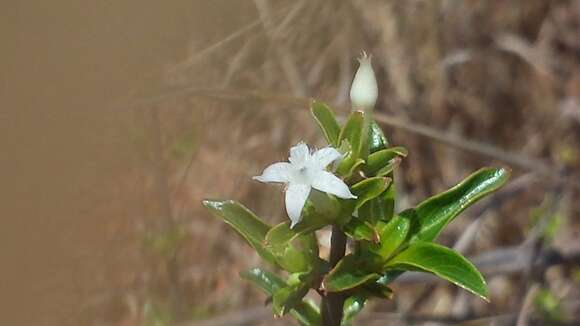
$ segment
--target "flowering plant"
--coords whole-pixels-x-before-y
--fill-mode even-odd
[[[434,274],[486,300],[488,296],[485,280],[473,264],[455,250],[433,243],[444,227],[466,208],[503,185],[509,177],[509,171],[502,168],[483,168],[469,176],[451,189],[427,199],[416,206],[399,212],[395,212],[396,192],[393,181],[396,168],[407,155],[406,148],[391,145],[371,115],[377,96],[376,80],[368,57],[363,54],[350,93],[353,111],[342,126],[338,123],[332,110],[328,105],[314,101],[311,106],[311,112],[329,146],[313,152],[303,142],[291,148],[289,162],[281,162],[270,165],[255,179],[261,182],[286,183],[285,195],[286,211],[290,220],[273,226],[266,223],[241,204],[230,200],[206,200],[202,203],[215,215],[233,227],[266,262],[284,272],[285,277],[257,267],[244,272],[240,275],[263,290],[270,298],[275,316],[290,314],[302,325],[349,325],[370,298],[390,299],[394,293],[388,285],[406,271],[418,271]],[[332,227],[330,257],[320,257],[318,240],[314,232],[328,226]],[[320,307],[311,300],[304,298],[311,288],[321,295]],[[347,251],[349,241],[352,249]]]

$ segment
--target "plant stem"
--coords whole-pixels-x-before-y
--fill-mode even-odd
[[[341,293],[328,292],[322,299],[321,305],[322,311],[322,321],[324,326],[339,326],[341,322],[343,313],[344,297]],[[329,260],[332,267],[333,267],[345,256],[347,240],[346,235],[337,226],[333,226],[332,230],[330,254]]]

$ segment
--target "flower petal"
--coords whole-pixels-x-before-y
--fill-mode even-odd
[[[308,185],[300,184],[296,184],[290,183],[286,191],[285,198],[286,210],[290,219],[291,219],[291,224],[290,228],[292,228],[301,221],[301,212],[312,188]]]
[[[290,155],[289,160],[293,165],[302,166],[305,164],[310,156],[309,150],[308,146],[305,143],[301,142],[300,143],[294,146],[290,149]]]
[[[347,185],[340,179],[333,174],[329,172],[325,171],[320,171],[312,178],[311,183],[312,187],[320,191],[332,194],[338,197],[346,199],[353,198],[357,198],[350,191]]]
[[[292,166],[290,163],[284,162],[279,162],[271,165],[266,168],[260,176],[254,176],[253,179],[262,182],[276,182],[285,183],[289,181],[290,173]]]
[[[318,168],[323,169],[331,163],[342,157],[342,155],[339,151],[332,147],[325,147],[313,153],[311,160],[314,165],[315,163]]]

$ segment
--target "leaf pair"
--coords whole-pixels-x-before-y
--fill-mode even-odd
[[[377,222],[376,227],[380,241],[376,243],[362,241],[359,253],[345,257],[324,279],[324,285],[328,291],[345,291],[378,278],[385,273],[400,270],[417,270],[432,273],[468,290],[485,299],[487,298],[487,290],[482,276],[468,260],[451,249],[431,243],[449,222],[453,220],[459,213],[485,195],[503,185],[509,176],[509,171],[502,169],[492,169],[486,168],[478,171],[454,187],[443,193],[430,198],[420,204],[416,208],[405,211],[392,218],[389,222],[381,221]]]

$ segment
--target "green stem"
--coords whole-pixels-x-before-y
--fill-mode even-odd
[[[340,293],[329,292],[322,299],[321,305],[322,311],[322,321],[324,326],[339,326],[341,322],[343,314],[343,308],[345,297]],[[337,226],[333,226],[332,230],[330,254],[329,260],[332,267],[333,267],[345,256],[347,240],[346,235]]]

